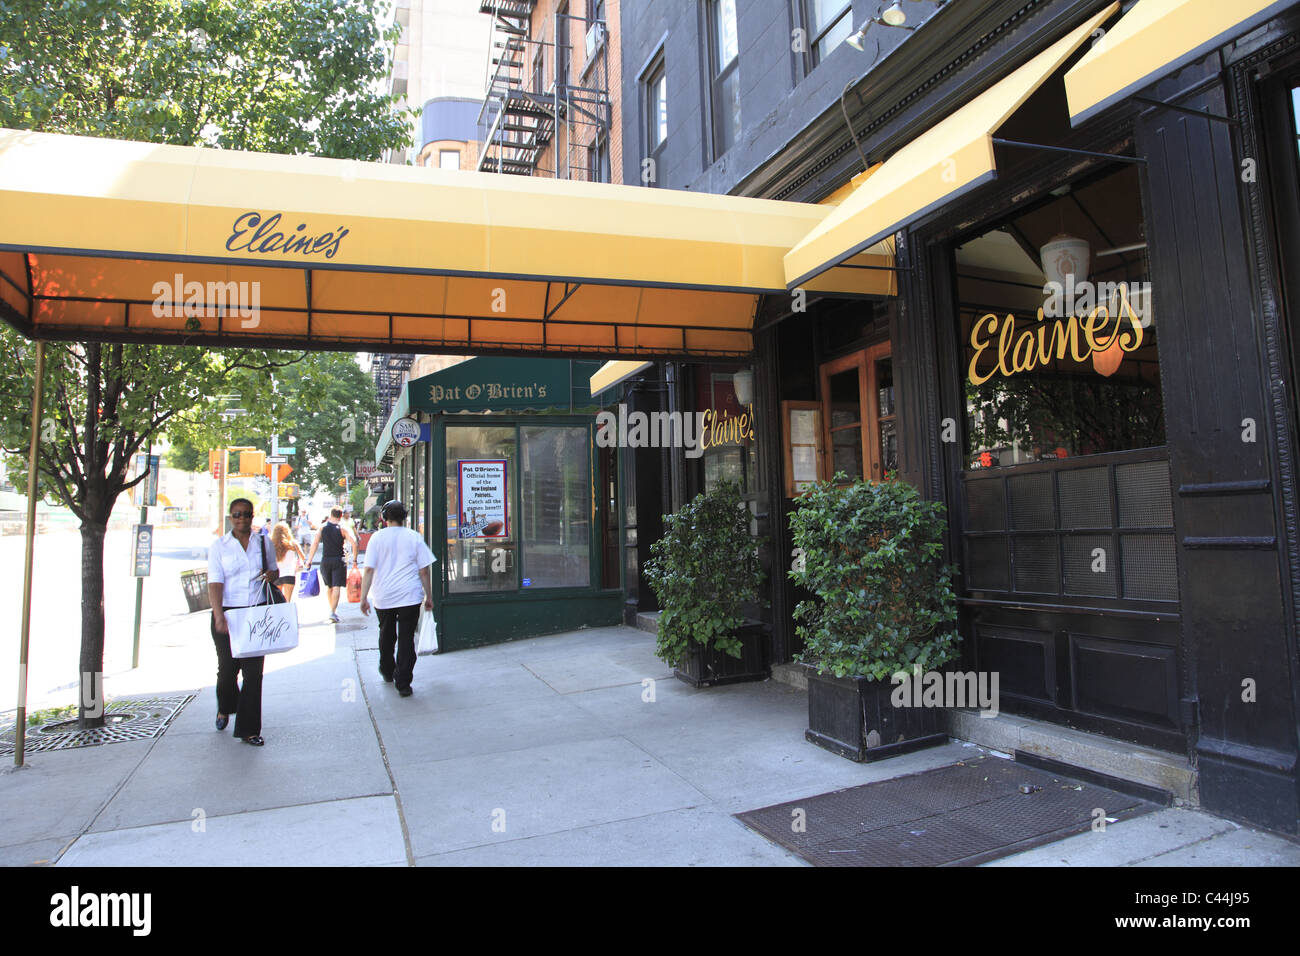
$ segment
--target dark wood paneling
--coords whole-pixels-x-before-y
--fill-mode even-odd
[[[1203,798],[1213,808],[1242,806],[1225,781],[1251,762],[1253,749],[1295,754],[1296,744],[1292,658],[1281,562],[1277,547],[1277,502],[1269,491],[1276,424],[1268,387],[1267,346],[1259,293],[1249,258],[1239,175],[1240,164],[1230,126],[1155,108],[1139,118],[1136,131],[1139,154],[1148,157],[1146,211],[1152,279],[1161,332],[1162,381],[1174,487],[1188,677],[1199,701]],[[1224,88],[1216,79],[1180,105],[1222,114],[1228,110]],[[1295,786],[1273,778],[1274,796],[1266,818],[1289,815],[1294,830]],[[1201,76],[1215,77],[1217,57],[1166,81],[1165,89],[1185,88]],[[1242,700],[1245,680],[1256,682],[1255,700]],[[1242,440],[1247,418],[1254,423],[1255,441]],[[1237,771],[1224,762],[1224,753],[1236,753]],[[1253,772],[1267,777],[1276,771],[1256,766]]]

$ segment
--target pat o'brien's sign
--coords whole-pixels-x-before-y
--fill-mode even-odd
[[[1038,309],[1035,323],[1018,322],[1014,315],[985,314],[972,324],[970,342],[973,352],[968,369],[968,381],[977,387],[997,375],[1005,377],[1042,368],[1055,361],[1071,360],[1080,364],[1090,360],[1096,373],[1108,378],[1117,371],[1125,355],[1139,350],[1144,338],[1143,321],[1134,311],[1123,283],[1116,283],[1116,296],[1111,301],[1115,314],[1111,315],[1107,305],[1101,304],[1083,314],[1050,319],[1046,316],[1054,311],[1052,299]]]

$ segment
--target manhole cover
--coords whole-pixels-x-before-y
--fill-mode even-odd
[[[195,695],[185,695],[129,699],[123,698],[112,700],[105,707],[105,723],[103,727],[84,730],[78,728],[76,718],[51,722],[26,728],[24,744],[24,753],[61,750],[158,737]],[[14,715],[9,715],[7,722],[0,730],[0,756],[14,754],[16,750]]]

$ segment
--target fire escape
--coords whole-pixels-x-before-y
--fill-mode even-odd
[[[382,429],[397,402],[404,384],[404,377],[414,361],[414,353],[371,353],[371,370],[380,407],[380,413],[377,427]]]
[[[481,143],[478,170],[528,176],[540,175],[571,179],[605,179],[612,111],[609,90],[606,23],[554,12],[540,25],[541,38],[531,38],[534,0],[483,0],[479,9],[493,18],[484,105],[478,114]],[[578,32],[584,37],[582,50],[577,50],[571,39]],[[542,165],[546,157],[552,158],[552,169]]]

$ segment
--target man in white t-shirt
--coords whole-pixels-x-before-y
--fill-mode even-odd
[[[385,681],[394,683],[401,696],[406,697],[412,694],[411,684],[416,657],[415,636],[421,606],[432,612],[431,566],[436,559],[420,534],[403,526],[408,511],[400,501],[393,500],[384,505],[381,513],[385,526],[371,536],[366,552],[361,594],[361,611],[368,616],[373,595],[380,631],[379,646],[379,671]]]

